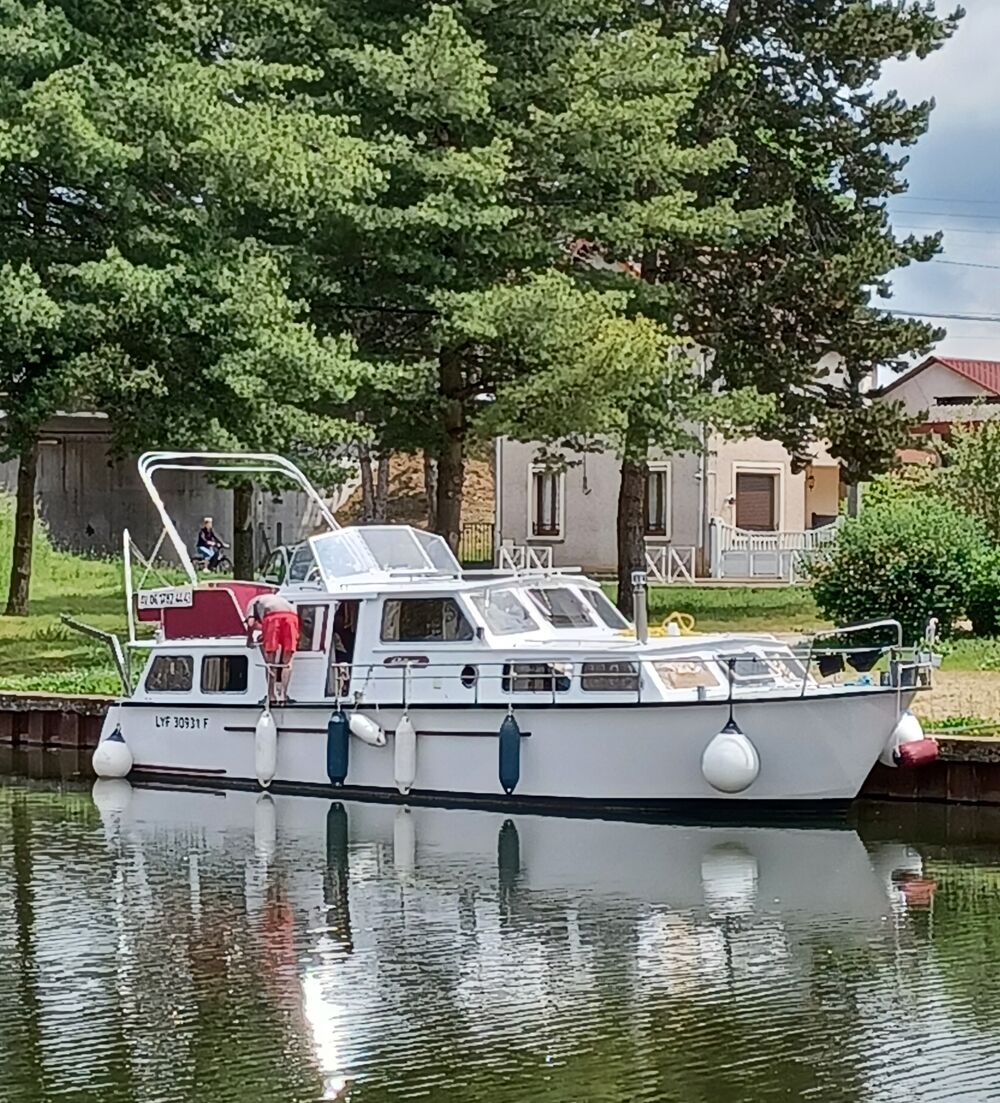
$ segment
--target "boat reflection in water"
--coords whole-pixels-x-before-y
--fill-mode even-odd
[[[93,791],[118,879],[107,891],[118,918],[120,962],[150,954],[143,943],[185,899],[188,917],[173,915],[174,930],[188,928],[200,968],[228,970],[238,954],[255,961],[262,996],[280,1009],[289,1037],[280,1047],[314,1071],[324,1098],[485,1100],[778,1099],[813,1093],[820,1099],[904,1098],[877,1094],[903,1078],[926,1076],[928,1060],[910,1045],[923,1011],[910,986],[935,983],[936,965],[925,953],[933,886],[918,850],[900,843],[866,842],[851,828],[726,827],[578,820],[325,801],[242,792],[211,793],[131,788],[127,782],[98,782]],[[207,937],[221,908],[243,908],[252,937],[244,946],[223,921],[222,946]],[[948,1098],[949,1060],[939,1060],[940,1092],[918,1098]],[[936,1028],[956,1031],[951,1014],[934,1002]],[[220,891],[240,870],[242,900]],[[982,1061],[975,1038],[964,1043]],[[205,980],[186,980],[196,993]]]

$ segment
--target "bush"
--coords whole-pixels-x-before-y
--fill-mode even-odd
[[[975,567],[967,610],[971,622],[974,636],[993,637],[1000,635],[1000,549],[992,547],[982,554]]]
[[[841,624],[890,617],[903,625],[904,642],[911,644],[922,638],[927,618],[936,615],[942,637],[950,634],[955,620],[966,613],[988,547],[983,524],[954,506],[919,497],[881,502],[864,509],[859,517],[845,520],[834,542],[819,554],[808,567],[817,605],[826,616]]]

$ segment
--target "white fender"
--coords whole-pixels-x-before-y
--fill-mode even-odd
[[[384,746],[387,740],[386,735],[382,728],[373,720],[358,711],[349,712],[348,722],[350,730],[355,736],[365,743],[376,746]]]
[[[254,809],[254,840],[255,852],[262,861],[269,862],[273,860],[276,850],[277,823],[275,802],[269,793],[263,793],[257,799]]]
[[[255,770],[257,779],[262,787],[267,788],[275,776],[277,768],[277,728],[273,717],[269,709],[265,709],[257,721],[255,729]]]
[[[879,757],[879,762],[888,767],[895,767],[897,764],[894,756],[899,746],[905,743],[915,742],[924,739],[924,734],[920,722],[910,710],[906,710],[901,716],[895,728],[886,743]]]
[[[400,807],[396,813],[393,826],[393,864],[398,873],[408,875],[415,869],[416,843],[415,822],[411,810],[407,807]]]
[[[733,721],[729,722],[709,743],[703,752],[701,766],[703,775],[710,785],[718,791],[728,793],[738,793],[748,788],[758,776],[760,767],[759,757],[754,746]]]
[[[122,735],[120,727],[116,727],[110,734],[99,743],[92,756],[92,766],[97,777],[103,779],[121,779],[126,777],[133,767],[133,757]]]
[[[416,733],[408,714],[404,713],[398,724],[395,732],[394,755],[394,779],[400,793],[406,795],[410,790],[416,778]]]

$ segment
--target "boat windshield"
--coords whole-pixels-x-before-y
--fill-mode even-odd
[[[585,601],[591,606],[597,615],[606,626],[618,630],[630,627],[629,622],[611,602],[601,590],[581,589],[580,592]]]
[[[538,627],[527,608],[515,593],[508,589],[494,589],[483,593],[470,595],[473,605],[485,621],[490,631],[496,634],[510,634],[537,631]]]
[[[570,588],[549,588],[531,588],[526,592],[547,621],[555,628],[594,628],[595,622],[588,607]]]
[[[288,571],[288,582],[306,582],[316,566],[312,550],[307,543],[295,548],[291,555]]]
[[[405,526],[384,525],[343,529],[311,538],[310,544],[325,580],[354,575],[385,572],[439,573],[460,574],[460,566],[443,539],[435,534],[423,533]]]

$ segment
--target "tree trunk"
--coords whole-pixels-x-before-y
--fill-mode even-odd
[[[849,484],[847,490],[847,512],[848,516],[853,518],[858,516],[861,509],[862,491],[861,484]]]
[[[438,475],[437,458],[425,451],[423,457],[424,482],[427,514],[427,528],[432,531],[436,531],[437,511]]]
[[[624,459],[622,463],[617,518],[618,579],[617,604],[620,611],[631,620],[633,602],[632,571],[645,571],[645,546],[643,516],[645,492],[648,467],[646,460]]]
[[[463,494],[466,426],[465,409],[462,392],[464,383],[460,353],[450,349],[442,351],[439,357],[439,371],[440,389],[444,402],[443,424],[445,431],[445,441],[438,459],[436,518],[435,530],[446,539],[453,552],[457,554],[460,540],[462,500]]]
[[[385,523],[387,519],[387,510],[389,486],[390,462],[389,454],[379,456],[377,467],[374,506],[374,519],[380,523]]]
[[[21,451],[18,465],[13,549],[8,596],[5,612],[6,616],[27,616],[29,611],[29,595],[32,565],[38,449],[37,438],[32,438]]]
[[[245,580],[253,580],[255,573],[253,519],[253,483],[242,483],[233,489],[233,569],[235,578]]]
[[[359,451],[359,459],[362,494],[361,521],[364,524],[370,523],[374,520],[376,511],[374,481],[371,454],[367,445],[361,445]]]

